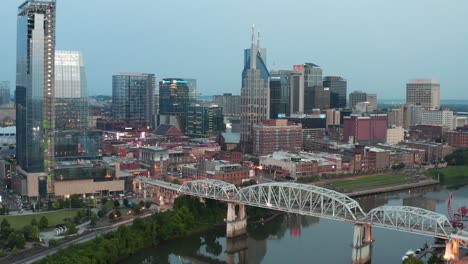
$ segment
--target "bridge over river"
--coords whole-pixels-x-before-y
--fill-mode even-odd
[[[179,195],[188,195],[201,198],[213,199],[226,202],[228,206],[226,221],[227,231],[227,237],[233,237],[245,234],[247,225],[245,209],[245,205],[292,213],[354,223],[355,227],[353,239],[353,263],[366,263],[371,258],[372,231],[371,226],[443,239],[447,241],[446,252],[450,253],[454,258],[458,257],[458,247],[468,248],[468,233],[453,227],[445,215],[421,208],[408,206],[380,206],[365,213],[357,201],[341,193],[328,189],[312,185],[287,182],[273,182],[254,185],[238,189],[235,185],[223,181],[210,179],[187,181],[180,185],[143,177],[137,177],[139,189],[143,190],[145,198],[149,192],[157,197],[173,199]]]

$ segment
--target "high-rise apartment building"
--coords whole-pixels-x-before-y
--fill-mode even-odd
[[[270,119],[275,119],[284,117],[290,115],[290,83],[289,79],[290,75],[290,71],[272,71],[270,74]]]
[[[409,104],[421,105],[425,108],[436,108],[440,107],[440,84],[438,81],[429,79],[414,79],[416,80],[411,80],[407,83],[406,92],[406,103]]]
[[[55,118],[54,111],[54,62],[55,40],[55,1],[26,1],[19,7],[17,25],[17,73],[16,88],[17,110],[17,158],[19,164],[26,172],[44,172],[47,168],[44,159],[51,163],[53,159],[53,126]]]
[[[8,81],[4,81],[0,82],[0,106],[4,105],[8,105],[10,102],[10,82]]]
[[[29,0],[19,6],[17,17],[17,62],[16,83],[17,147],[17,161],[21,168],[17,171],[28,180],[29,196],[39,196],[46,197],[48,193],[53,192],[54,132],[55,117],[54,90],[55,81],[54,77],[55,27],[55,0],[33,1]]]
[[[325,76],[323,79],[323,86],[326,87],[330,88],[330,108],[344,108],[346,107],[347,95],[347,83],[346,79],[343,78],[338,76]]]
[[[238,116],[240,115],[241,107],[240,109],[241,101],[241,96],[239,95],[232,95],[232,93],[225,93],[222,95],[217,95],[213,96],[213,102],[219,106],[222,107],[223,115],[226,116]]]
[[[159,82],[159,120],[158,125],[162,124],[166,124],[175,125],[180,131],[185,132],[185,116],[187,111],[187,107],[192,103],[190,96],[188,83],[185,79],[177,78],[166,78]]]
[[[142,73],[121,73],[112,76],[112,116],[114,119],[128,122],[137,121],[142,121],[146,123],[146,126],[155,128],[155,118],[156,108],[154,100],[155,99],[156,83],[156,79],[154,74]]]
[[[84,64],[81,52],[77,51],[55,51],[55,105],[56,117],[55,128],[60,131],[67,130],[85,130],[88,126],[89,110],[87,84]]]
[[[255,33],[253,28],[252,30],[252,41],[250,51],[250,56],[245,64],[242,74],[241,103],[241,145],[245,152],[250,153],[252,152],[253,125],[260,123],[263,120],[268,119],[270,115],[269,102],[269,85],[270,75],[261,55],[258,51],[259,47],[259,42],[255,44]]]

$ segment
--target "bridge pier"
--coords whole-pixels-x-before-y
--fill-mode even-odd
[[[247,263],[246,260],[247,241],[247,237],[246,235],[242,235],[242,236],[231,238],[227,238],[226,243],[227,241],[227,247],[226,251],[227,255],[227,264],[235,264],[235,257],[237,253],[238,255],[238,264],[243,264]]]
[[[247,232],[247,222],[245,209],[245,205],[243,204],[227,203],[228,207],[227,209],[226,228],[226,236],[227,238],[234,237],[246,234]],[[236,206],[238,206],[238,215],[236,215]]]
[[[372,250],[372,241],[373,243],[371,225],[366,223],[356,223],[354,227],[353,245],[352,258],[352,264],[365,264],[371,262]]]

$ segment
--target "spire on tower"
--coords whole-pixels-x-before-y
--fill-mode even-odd
[[[256,67],[256,59],[257,51],[255,43],[255,27],[256,26],[252,25],[252,40],[250,52],[250,69],[255,69]]]
[[[259,52],[260,50],[260,31],[258,31],[257,44],[257,48]]]

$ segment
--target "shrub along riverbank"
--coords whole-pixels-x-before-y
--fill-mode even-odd
[[[207,229],[213,224],[223,222],[226,212],[226,204],[208,199],[203,204],[199,200],[188,196],[181,196],[176,199],[174,203],[174,209],[164,212],[156,213],[151,217],[135,219],[132,226],[121,225],[117,231],[109,233],[87,242],[69,247],[43,259],[40,263],[116,263],[121,260],[126,258],[146,247],[155,246],[164,241],[175,238],[184,236]]]
[[[455,187],[463,185],[468,184],[468,165],[463,166],[451,166],[444,168],[428,170],[424,174],[435,179],[439,178],[442,185],[446,185],[450,187]]]

